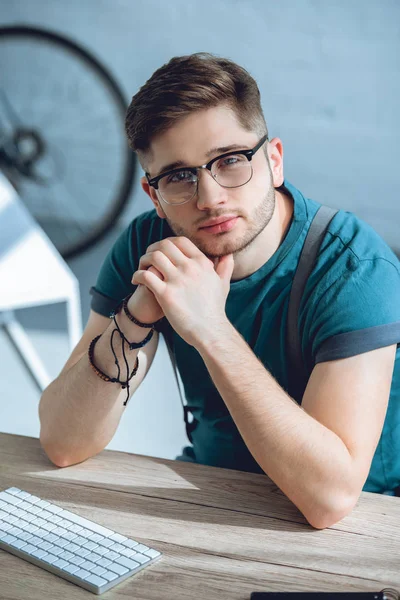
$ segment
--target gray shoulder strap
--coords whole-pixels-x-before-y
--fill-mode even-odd
[[[289,303],[287,321],[287,337],[290,380],[290,394],[296,390],[304,390],[307,378],[303,361],[302,356],[300,335],[298,325],[298,316],[301,299],[309,276],[313,269],[319,250],[321,244],[329,224],[338,211],[327,206],[321,206],[317,211],[314,217],[307,234],[299,260],[293,281],[289,299]]]

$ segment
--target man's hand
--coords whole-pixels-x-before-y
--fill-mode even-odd
[[[139,266],[132,279],[133,284],[143,284],[153,293],[165,315],[173,328],[188,343],[196,347],[197,340],[203,342],[216,336],[228,323],[225,311],[225,306],[234,265],[233,255],[227,255],[213,262],[208,258],[186,237],[172,237],[148,246],[146,254],[142,256]],[[163,280],[150,270],[151,265],[163,276]]]
[[[157,321],[163,317],[164,315],[163,311],[154,295],[150,289],[144,285],[138,285],[138,286],[134,293],[128,301],[128,309],[135,317],[135,318],[144,323],[152,323]],[[149,272],[153,273],[155,277],[158,277],[161,281],[164,276],[155,268],[150,266]],[[134,281],[132,276],[132,283],[136,284],[136,281]]]

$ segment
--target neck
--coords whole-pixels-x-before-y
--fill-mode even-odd
[[[251,275],[267,262],[274,254],[281,244],[288,230],[293,213],[294,207],[293,199],[285,194],[276,190],[275,195],[276,201],[273,215],[267,226],[245,250],[235,257],[235,264],[232,276],[232,281],[243,279]]]

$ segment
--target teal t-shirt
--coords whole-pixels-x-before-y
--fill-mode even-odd
[[[317,260],[305,287],[299,311],[299,327],[303,360],[308,377],[316,363],[348,357],[389,345],[398,344],[388,409],[382,434],[363,490],[382,493],[400,486],[400,262],[380,236],[368,225],[352,213],[341,210],[332,219],[320,248]],[[320,205],[304,196],[286,180],[280,190],[291,195],[294,202],[293,218],[281,245],[265,264],[250,276],[231,283],[226,305],[227,317],[280,385],[288,392],[291,373],[287,351],[287,314],[290,290],[304,241],[312,219]],[[174,351],[188,406],[194,418],[193,445],[185,448],[180,459],[209,465],[255,472],[263,472],[246,446],[199,353],[176,333],[164,317],[159,330]],[[152,210],[136,217],[118,239],[103,263],[95,287],[91,289],[93,310],[107,316],[120,300],[136,289],[130,279],[148,245],[174,235],[166,221],[161,219]],[[292,395],[301,405],[303,389]]]

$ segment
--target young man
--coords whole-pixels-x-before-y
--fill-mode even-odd
[[[400,263],[374,230],[349,212],[339,211],[331,220],[302,296],[298,321],[307,385],[288,394],[294,375],[287,357],[287,310],[292,283],[306,235],[319,204],[306,198],[283,177],[283,146],[280,138],[269,139],[257,84],[243,68],[228,60],[201,53],[173,59],[157,71],[133,98],[126,119],[127,136],[146,174],[141,183],[155,208],[137,217],[120,237],[103,263],[93,294],[92,311],[83,336],[59,376],[44,392],[40,404],[41,442],[50,459],[60,467],[79,462],[101,451],[114,435],[128,398],[142,382],[155,354],[160,331],[174,351],[192,418],[192,442],[178,458],[210,465],[267,473],[316,529],[330,526],[351,512],[362,490],[393,494],[400,482]],[[116,317],[110,321],[110,312],[116,308]]]

